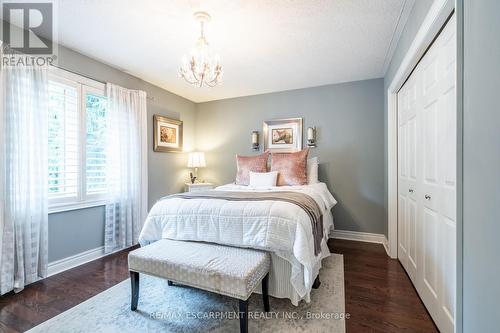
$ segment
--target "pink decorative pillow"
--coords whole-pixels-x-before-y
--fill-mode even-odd
[[[236,184],[241,185],[249,185],[249,175],[250,171],[255,172],[267,172],[267,165],[269,156],[269,152],[266,152],[260,155],[254,156],[244,156],[236,155],[237,167]]]
[[[278,171],[277,186],[296,185],[302,185],[307,184],[307,159],[309,148],[301,151],[293,153],[273,153],[271,163],[271,171]]]

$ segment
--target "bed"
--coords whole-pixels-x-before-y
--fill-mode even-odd
[[[264,189],[253,189],[248,186],[230,184],[218,187],[213,190],[243,193],[256,192],[270,192],[278,196],[284,191],[302,193],[313,199],[321,210],[323,230],[319,250],[315,249],[311,219],[305,210],[293,203],[276,200],[248,200],[233,201],[210,198],[195,198],[189,199],[173,196],[162,198],[153,206],[145,222],[139,238],[139,243],[143,246],[164,238],[178,240],[209,242],[232,246],[261,249],[271,252],[272,264],[269,280],[269,295],[280,298],[287,298],[296,306],[301,300],[310,301],[310,292],[314,281],[320,270],[322,260],[330,255],[327,245],[328,236],[333,227],[333,219],[331,211],[336,201],[323,182],[308,185],[271,187]]]

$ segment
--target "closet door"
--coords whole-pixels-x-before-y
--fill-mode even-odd
[[[422,107],[421,112],[422,126],[421,130],[422,140],[422,191],[421,195],[422,227],[422,287],[419,294],[442,332],[453,332],[454,327],[456,260],[456,146],[456,46],[455,21],[454,16],[448,23],[421,62],[422,82]]]
[[[439,328],[443,332],[454,332],[456,273],[456,93],[456,32],[455,18],[452,17],[422,59],[398,94],[398,142],[399,146],[398,167],[398,257],[410,277],[429,312]]]
[[[456,284],[456,246],[457,230],[456,226],[457,198],[456,178],[457,154],[457,117],[456,94],[456,24],[454,16],[450,21],[449,28],[443,31],[443,50],[441,74],[442,81],[440,98],[442,110],[440,140],[442,147],[440,154],[440,176],[442,205],[440,211],[442,240],[440,242],[442,257],[441,263],[443,274],[441,278],[441,295],[439,303],[443,314],[443,331],[453,332],[455,324]]]
[[[415,283],[417,269],[417,195],[419,185],[417,181],[417,174],[418,170],[417,163],[417,116],[418,76],[416,75],[410,77],[398,95],[398,123],[399,127],[398,142],[399,151],[398,202],[398,218],[399,222],[398,233],[398,256],[413,282]]]
[[[408,261],[407,238],[407,206],[409,187],[407,183],[408,178],[407,155],[407,118],[406,116],[408,108],[408,90],[406,85],[398,92],[398,258],[405,269],[408,270],[407,265]]]

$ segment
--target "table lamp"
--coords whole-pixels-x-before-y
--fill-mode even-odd
[[[190,152],[188,156],[188,168],[194,168],[194,177],[192,172],[190,173],[191,183],[195,184],[195,182],[198,177],[197,172],[198,174],[198,168],[201,167],[206,167],[205,156],[204,152]]]

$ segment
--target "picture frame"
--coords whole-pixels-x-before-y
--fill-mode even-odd
[[[159,115],[153,115],[153,140],[154,144],[153,149],[156,152],[181,152],[183,148],[183,122],[179,120],[172,119]]]
[[[284,119],[267,120],[263,122],[264,145],[264,151],[268,150],[272,152],[282,152],[286,153],[290,152],[294,152],[302,150],[303,144],[302,139],[303,141],[303,118],[288,118]]]

